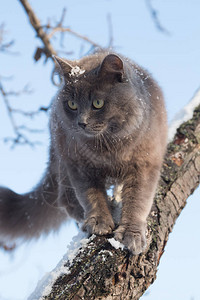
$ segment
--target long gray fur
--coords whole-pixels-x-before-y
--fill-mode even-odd
[[[63,80],[62,87],[53,101],[50,120],[51,145],[47,171],[38,186],[30,193],[23,195],[19,195],[5,188],[0,188],[0,237],[6,239],[22,237],[29,238],[39,235],[43,232],[58,228],[60,224],[70,216],[83,224],[82,229],[91,234],[108,234],[114,232],[115,238],[123,243],[134,254],[138,254],[144,250],[146,245],[146,220],[151,208],[166,147],[167,133],[167,121],[162,92],[160,88],[147,71],[122,56],[107,52],[100,52],[76,61],[68,61],[55,57],[57,69]],[[112,206],[108,203],[107,190],[108,185],[120,186],[122,203],[121,218],[119,224],[115,224],[112,215]],[[102,101],[102,107],[94,108],[94,100]],[[71,103],[75,108],[70,108]]]

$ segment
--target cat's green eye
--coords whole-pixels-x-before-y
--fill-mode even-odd
[[[101,109],[104,105],[104,100],[100,99],[96,99],[98,100],[94,100],[93,103],[93,107],[97,109]]]
[[[77,110],[77,104],[73,101],[69,100],[68,103],[69,108],[73,110]]]

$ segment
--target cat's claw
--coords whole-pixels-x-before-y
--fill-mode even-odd
[[[100,216],[89,216],[85,221],[82,227],[83,232],[84,231],[87,231],[89,234],[104,235],[112,233],[113,230],[115,226],[113,221],[111,217],[107,217],[107,218]]]
[[[124,225],[120,225],[115,231],[115,239],[119,241],[125,245],[132,253],[134,255],[138,255],[144,251],[146,247],[146,243],[145,228],[134,230],[132,227],[128,228]]]

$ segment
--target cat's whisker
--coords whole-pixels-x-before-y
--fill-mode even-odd
[[[101,155],[102,151],[101,140],[101,138],[99,134],[96,136],[97,144],[97,150],[99,153],[99,150]]]
[[[98,151],[98,136],[95,135],[94,138],[94,143],[96,151],[97,153]]]
[[[110,136],[110,134],[107,129],[104,133],[106,139],[108,144],[110,143],[110,148],[113,148],[114,150],[117,149],[117,145],[116,140],[114,137],[114,135]]]
[[[106,147],[109,152],[111,150],[109,145],[103,132],[102,135],[102,139],[104,143],[104,144]]]
[[[100,152],[101,153],[103,153],[102,142],[102,133],[99,133],[97,136],[99,142]]]
[[[70,147],[72,140],[73,136],[72,135],[68,143],[67,144],[68,148],[67,149],[67,154],[69,157],[70,153]]]

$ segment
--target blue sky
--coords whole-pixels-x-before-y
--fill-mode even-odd
[[[144,1],[130,0],[121,1],[117,0],[70,0],[46,1],[29,1],[44,25],[49,18],[59,19],[63,7],[67,7],[67,13],[65,25],[97,42],[103,46],[107,46],[109,38],[107,19],[107,13],[111,14],[115,50],[129,57],[149,70],[159,83],[164,91],[169,122],[175,115],[192,97],[200,85],[200,60],[199,56],[200,42],[200,2],[196,0],[187,1],[183,0],[151,1],[159,13],[160,22],[169,31],[169,35],[163,34],[157,30]],[[42,104],[47,106],[56,92],[56,87],[52,86],[50,79],[52,63],[43,64],[43,59],[36,64],[33,60],[34,51],[36,47],[41,45],[29,23],[19,1],[8,0],[1,3],[0,20],[6,24],[7,40],[15,39],[14,51],[19,52],[19,55],[10,55],[0,54],[0,76],[14,76],[11,80],[2,81],[6,89],[20,90],[28,83],[33,91],[32,95],[23,95],[17,98],[12,97],[11,102],[14,107],[23,107],[25,111],[34,110]],[[199,233],[200,224],[199,217],[199,189],[188,201],[187,205],[177,222],[159,266],[158,278],[143,299],[154,300],[180,300],[200,299],[198,287],[198,271],[200,264],[199,248],[200,244]],[[19,248],[11,257],[0,252],[0,300],[21,300],[26,299],[42,275],[53,268],[65,252],[67,243],[76,232],[76,228],[72,223],[63,227],[59,236],[51,235],[46,239],[42,238],[37,242],[31,242]],[[0,184],[8,186],[18,192],[26,192],[35,185],[43,174],[48,156],[48,135],[47,116],[43,114],[30,121],[20,116],[16,117],[18,124],[26,124],[31,127],[45,130],[40,136],[33,135],[32,139],[38,139],[42,144],[32,149],[27,146],[17,147],[12,151],[9,145],[3,142],[4,137],[13,136],[13,132],[3,103],[1,98],[0,105]],[[67,57],[71,59],[79,57],[80,53],[84,54],[90,49],[89,45],[69,35],[65,39],[65,51],[74,51],[73,55]],[[54,40],[55,46],[59,46],[58,42]]]

